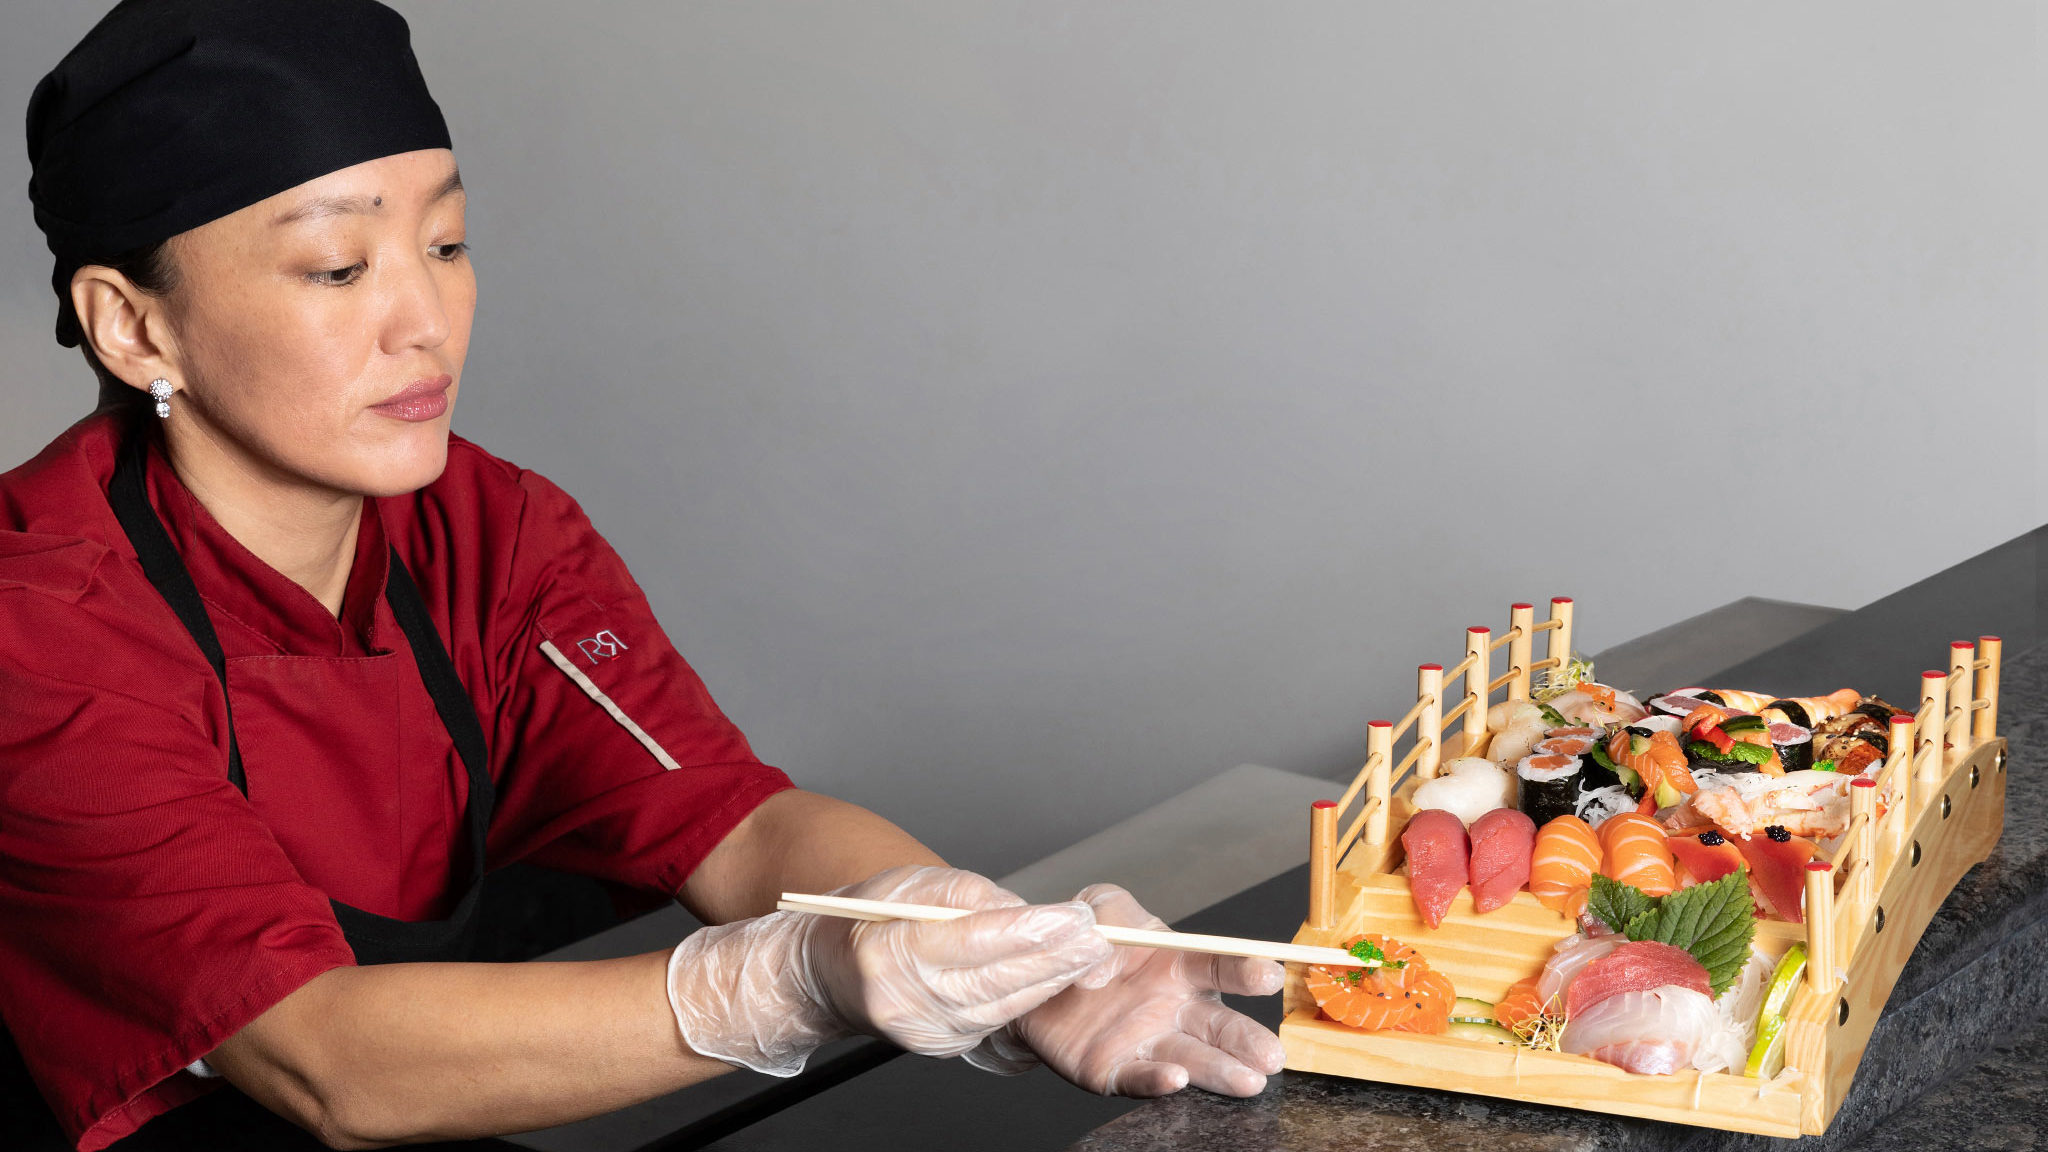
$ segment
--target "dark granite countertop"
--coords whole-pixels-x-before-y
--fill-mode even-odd
[[[1942,655],[1946,641],[1999,628],[2007,643],[1999,730],[2011,743],[2005,833],[1990,858],[1964,876],[1923,936],[1880,1018],[1852,1091],[1827,1135],[1797,1140],[1799,1149],[1874,1152],[1929,1148],[2033,1148],[2037,1126],[2048,1132],[2048,969],[2048,817],[2048,646],[2040,645],[2041,546],[2048,532],[2035,532],[1751,660],[1713,680],[1767,689],[1839,680],[1862,685],[1880,668],[1878,691],[1911,701],[1911,676]],[[1234,1100],[1192,1090],[1146,1104],[1103,1126],[1073,1146],[1091,1152],[1146,1152],[1175,1149],[1311,1152],[1346,1149],[1512,1152],[1543,1150],[1714,1152],[1792,1147],[1793,1142],[1502,1100],[1289,1071],[1255,1099]],[[1305,880],[1300,870],[1211,910],[1226,921],[1256,913],[1228,906],[1250,899],[1288,899],[1276,886]]]

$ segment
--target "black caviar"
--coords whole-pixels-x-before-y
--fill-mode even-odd
[[[1779,843],[1787,843],[1792,837],[1788,830],[1780,825],[1771,825],[1765,829],[1767,836],[1773,841]]]
[[[1710,847],[1718,846],[1726,842],[1725,838],[1718,831],[1708,830],[1699,834],[1699,841],[1702,845]]]

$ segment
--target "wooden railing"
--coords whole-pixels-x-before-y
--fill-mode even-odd
[[[1947,775],[1980,743],[1995,739],[2002,643],[1999,637],[1987,636],[1951,643],[1949,669],[1923,672],[1920,706],[1912,713],[1891,717],[1887,755],[1881,767],[1850,782],[1850,820],[1841,841],[1834,868],[1820,862],[1809,866],[1806,915],[1808,930],[1808,984],[1819,992],[1829,992],[1852,963],[1862,928],[1880,914],[1876,895],[1903,859],[1912,864],[1908,831],[1929,806],[1940,802]]]
[[[1392,795],[1411,777],[1434,779],[1448,749],[1459,754],[1477,747],[1487,734],[1486,715],[1494,699],[1527,700],[1536,673],[1563,668],[1570,658],[1573,623],[1573,600],[1560,596],[1551,600],[1549,619],[1536,623],[1533,604],[1512,604],[1507,630],[1496,638],[1488,627],[1467,628],[1464,657],[1448,668],[1434,663],[1418,666],[1416,701],[1400,720],[1368,723],[1365,762],[1337,801],[1319,800],[1311,808],[1310,925],[1323,928],[1331,927],[1336,871],[1347,852],[1360,841],[1375,847],[1386,844]],[[1507,646],[1508,669],[1497,678],[1491,675],[1492,654]],[[1548,632],[1544,659],[1532,661],[1534,637]],[[1340,833],[1338,825],[1355,800],[1359,808]],[[1407,751],[1396,761],[1396,747],[1413,733]],[[1446,711],[1444,703],[1455,695],[1460,701]]]

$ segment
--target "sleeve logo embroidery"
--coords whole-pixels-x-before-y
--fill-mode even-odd
[[[628,648],[607,628],[600,631],[591,637],[577,641],[577,647],[593,667],[605,660],[613,659]]]

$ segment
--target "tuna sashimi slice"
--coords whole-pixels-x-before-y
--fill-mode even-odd
[[[1573,1018],[1611,996],[1671,986],[1685,987],[1706,995],[1710,992],[1711,982],[1707,970],[1686,950],[1654,941],[1631,941],[1586,965],[1572,980],[1566,991],[1565,1007],[1567,1018]]]
[[[1730,837],[1749,867],[1751,888],[1757,903],[1768,915],[1795,923],[1802,923],[1806,864],[1815,857],[1816,847],[1812,840],[1783,833],[1785,840],[1776,840],[1767,829],[1749,837]]]
[[[1517,809],[1499,808],[1486,813],[1470,826],[1470,880],[1476,911],[1483,913],[1505,906],[1529,880],[1536,832],[1533,819]]]
[[[1677,863],[1681,888],[1717,880],[1744,866],[1744,858],[1729,836],[1718,829],[1695,830],[1669,834],[1668,844]]]
[[[1408,865],[1411,893],[1423,921],[1431,928],[1439,926],[1450,904],[1470,880],[1468,836],[1463,822],[1451,812],[1431,809],[1417,812],[1410,820],[1401,838]]]

